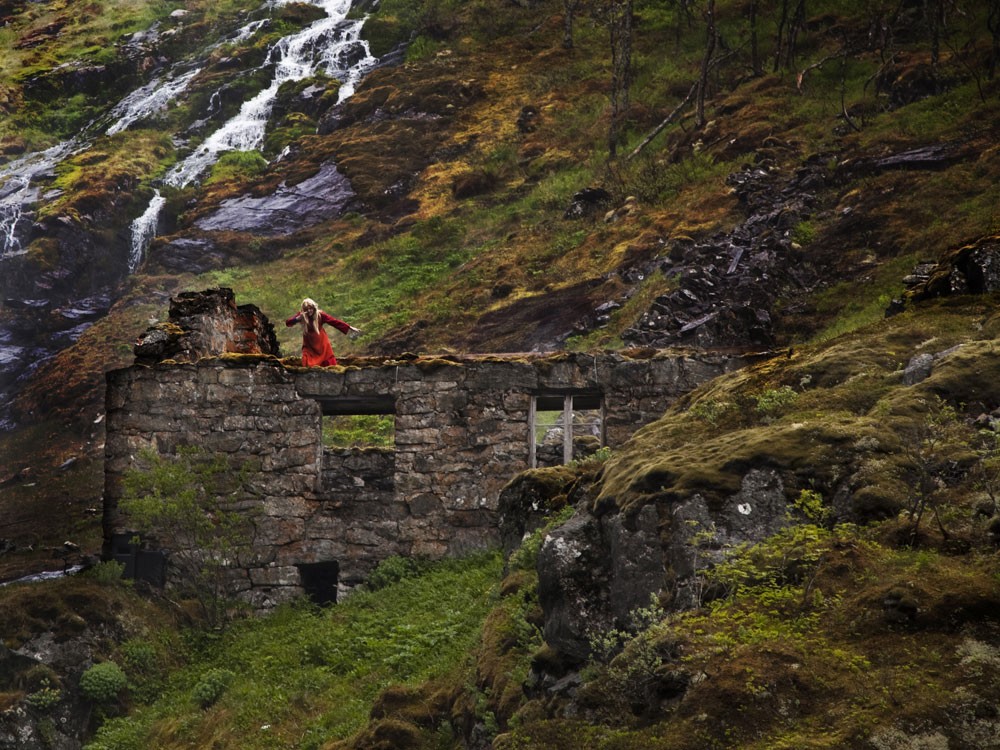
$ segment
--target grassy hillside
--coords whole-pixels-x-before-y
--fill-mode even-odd
[[[622,347],[624,333],[682,281],[662,268],[694,244],[725,244],[752,212],[728,178],[761,169],[775,196],[803,175],[815,176],[807,203],[778,224],[788,252],[774,267],[797,272],[754,280],[773,291],[773,358],[698,391],[614,453],[585,499],[593,513],[629,512],[702,494],[712,503],[732,493],[748,468],[773,468],[802,507],[797,526],[706,574],[704,607],[672,615],[651,606],[628,631],[595,634],[595,658],[580,674],[575,695],[548,691],[540,676],[573,671],[541,639],[534,538],[513,559],[495,600],[483,593],[501,578],[494,562],[473,562],[428,584],[402,581],[392,602],[451,590],[468,605],[446,669],[432,674],[425,660],[454,622],[368,620],[374,597],[323,614],[290,610],[272,620],[242,625],[217,648],[172,664],[162,701],[132,698],[133,715],[107,724],[93,747],[374,747],[619,748],[996,748],[999,590],[995,410],[999,407],[996,294],[909,301],[901,316],[883,317],[917,263],[947,260],[955,249],[1000,233],[1000,92],[996,66],[997,3],[808,1],[799,20],[748,2],[717,0],[715,50],[705,82],[704,122],[693,97],[635,157],[628,157],[674,111],[700,79],[708,30],[704,3],[635,1],[628,109],[610,155],[613,62],[606,19],[581,11],[565,47],[565,2],[383,1],[366,26],[376,54],[412,39],[403,64],[374,71],[333,118],[328,107],[337,82],[314,79],[328,108],[303,109],[290,89],[264,149],[268,160],[238,153],[221,160],[203,185],[169,192],[164,232],[107,317],[31,376],[14,405],[23,426],[0,436],[3,535],[18,548],[0,557],[2,575],[61,564],[67,538],[94,552],[98,548],[104,370],[130,363],[129,344],[177,291],[225,284],[277,322],[284,352],[297,353],[298,334],[279,325],[305,295],[366,332],[358,342],[336,341],[338,353]],[[63,95],[65,67],[114,66],[110,43],[170,14],[178,4],[68,2],[0,4],[0,145],[7,158],[70,136],[121,92]],[[157,122],[95,141],[59,169],[44,218],[78,220],[112,204],[122,225],[181,153],[171,135],[188,131],[220,83],[234,91],[227,112],[263,84],[253,73],[274,33],[307,23],[314,11],[293,5],[279,7],[269,31],[215,52],[192,93]],[[212,263],[181,274],[166,263],[171,239],[203,237],[193,223],[229,198],[299,183],[332,158],[359,194],[349,214],[285,237],[218,233]],[[189,55],[241,23],[250,4],[189,2],[165,52]],[[190,701],[191,691],[210,668],[261,677],[238,681],[205,710]],[[393,669],[345,686],[341,642]],[[576,192],[600,186],[609,197],[590,217],[565,218]],[[940,355],[929,379],[906,386],[901,371],[919,353]],[[54,263],[55,246],[42,240],[28,250],[42,268]],[[373,624],[369,634],[350,631],[350,619]],[[937,157],[890,161],[925,148]],[[615,302],[605,321],[593,311]]]

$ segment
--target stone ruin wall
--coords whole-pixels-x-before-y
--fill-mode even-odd
[[[618,446],[641,426],[659,417],[677,397],[740,363],[731,357],[703,353],[646,351],[642,356],[625,353],[479,356],[398,360],[344,359],[341,367],[309,369],[287,365],[273,355],[237,355],[137,365],[108,373],[104,542],[129,529],[117,510],[124,475],[144,448],[171,455],[180,446],[195,446],[252,468],[245,488],[257,522],[253,556],[234,575],[234,591],[258,608],[267,608],[307,591],[309,566],[334,566],[337,590],[330,599],[361,583],[380,560],[395,555],[440,558],[499,545],[497,503],[502,486],[529,466],[530,416],[533,395],[572,392],[602,395],[606,445]],[[395,449],[324,450],[321,439],[323,411],[361,412],[374,406],[395,414]]]

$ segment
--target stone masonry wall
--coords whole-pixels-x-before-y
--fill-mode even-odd
[[[303,593],[299,565],[336,562],[340,595],[362,582],[378,562],[392,555],[442,557],[498,545],[497,504],[502,486],[528,466],[532,396],[540,393],[595,392],[603,395],[607,444],[617,446],[641,426],[660,416],[669,404],[695,386],[740,364],[732,358],[704,353],[662,352],[635,358],[626,353],[432,358],[394,361],[354,359],[334,368],[293,368],[270,356],[229,356],[182,364],[139,365],[108,373],[105,511],[105,537],[128,530],[128,522],[117,511],[124,474],[144,447],[169,455],[182,445],[194,445],[251,467],[246,489],[258,515],[255,556],[234,577],[234,591],[260,609]],[[321,445],[321,414],[374,403],[395,413],[395,449],[328,452]]]

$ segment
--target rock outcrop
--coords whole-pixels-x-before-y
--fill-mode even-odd
[[[727,549],[763,540],[788,524],[788,508],[782,481],[775,471],[754,469],[745,474],[740,491],[720,504],[710,506],[700,494],[673,504],[648,504],[633,512],[594,513],[585,502],[578,504],[574,517],[545,536],[538,558],[539,598],[545,617],[545,641],[571,660],[583,662],[591,654],[590,636],[615,628],[627,631],[632,625],[635,611],[648,606],[652,595],[674,611],[701,605],[705,595],[699,574],[724,558]]]
[[[812,214],[819,200],[818,193],[830,181],[821,155],[811,159],[791,178],[765,164],[747,168],[727,178],[747,213],[747,219],[734,229],[698,242],[690,238],[674,239],[665,257],[651,268],[678,280],[676,289],[657,298],[647,312],[621,336],[631,343],[653,346],[690,345],[705,347],[768,347],[775,341],[772,316],[775,302],[786,290],[806,288],[816,283],[816,277],[805,267],[793,262],[799,250],[793,236],[793,229]]]
[[[281,184],[270,194],[259,197],[248,194],[223,201],[214,212],[197,220],[194,225],[202,231],[221,231],[250,232],[261,235],[289,235],[313,225],[339,216],[355,195],[347,180],[332,163],[324,163],[315,175],[295,185]]]

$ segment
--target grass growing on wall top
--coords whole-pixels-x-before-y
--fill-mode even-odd
[[[375,695],[390,685],[415,685],[456,671],[478,639],[482,621],[493,604],[501,566],[499,554],[485,553],[458,561],[452,560],[433,565],[422,574],[393,583],[375,592],[359,592],[329,609],[320,609],[304,604],[284,606],[267,617],[239,623],[217,642],[206,642],[187,667],[170,678],[159,700],[139,708],[130,716],[108,721],[86,747],[90,750],[128,750],[203,747],[241,749],[318,748],[330,740],[349,737],[366,723]]]

